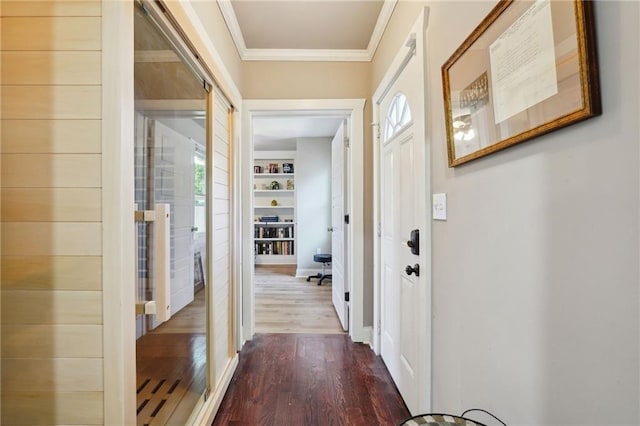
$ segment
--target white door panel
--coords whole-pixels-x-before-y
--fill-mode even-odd
[[[192,230],[194,218],[194,187],[193,183],[195,146],[193,141],[156,120],[154,132],[156,140],[156,168],[159,172],[156,177],[156,202],[170,202],[172,207],[171,224],[171,311],[172,315],[194,300],[193,282],[194,266],[193,259],[194,253]]]
[[[346,191],[345,190],[346,175],[345,170],[345,125],[343,124],[338,130],[331,143],[332,155],[331,213],[332,219],[332,301],[341,324],[344,330],[348,330],[348,305],[345,301],[345,290],[349,288],[345,284],[345,251],[346,245],[344,223]]]
[[[382,270],[381,291],[382,295],[381,314],[382,319],[381,324],[381,352],[389,370],[394,378],[397,374],[396,337],[398,333],[399,323],[396,315],[398,311],[397,300],[395,296],[397,290],[394,287],[394,275],[397,268],[395,262],[396,250],[394,250],[395,238],[395,224],[394,195],[395,191],[393,178],[395,153],[387,147],[383,151],[381,172],[382,176],[381,204],[383,212],[381,219],[382,249]]]

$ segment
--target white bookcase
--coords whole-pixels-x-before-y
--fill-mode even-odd
[[[295,151],[254,151],[254,240],[255,264],[296,264],[296,250],[295,177]]]

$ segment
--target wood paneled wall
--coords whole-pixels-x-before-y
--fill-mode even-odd
[[[0,197],[1,241],[0,245],[1,277],[2,424],[103,424],[103,387],[101,145],[102,37],[100,1],[69,1],[3,0],[0,13],[1,49],[1,141]]]
[[[212,309],[213,313],[213,345],[212,352],[214,379],[214,385],[219,383],[229,363],[231,342],[229,338],[230,318],[231,276],[230,251],[231,243],[230,225],[231,219],[230,188],[230,166],[229,117],[230,106],[220,92],[216,90],[212,93],[214,97],[213,118],[213,215],[213,242],[212,263],[213,285],[212,289],[213,297]]]

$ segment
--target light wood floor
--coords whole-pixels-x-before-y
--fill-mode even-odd
[[[310,283],[304,278],[295,278],[295,265],[257,265],[254,278],[255,294],[255,323],[256,333],[304,333],[327,334],[344,334],[331,300],[331,281],[325,280],[321,286],[316,285],[317,280],[312,279]]]

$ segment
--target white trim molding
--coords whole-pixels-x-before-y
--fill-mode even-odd
[[[370,40],[368,45],[367,52],[371,61],[375,53],[381,40],[388,23],[390,21],[392,14],[398,0],[385,0],[379,15]]]
[[[136,404],[135,381],[136,373],[135,338],[135,245],[134,208],[134,102],[133,72],[134,50],[133,42],[134,20],[134,2],[108,2],[103,3],[102,29],[103,33],[102,82],[102,203],[103,247],[102,266],[104,386],[104,424],[111,425],[136,424]]]
[[[227,364],[219,381],[214,388],[213,393],[203,404],[198,412],[193,414],[185,424],[192,425],[207,426],[212,424],[219,408],[227,391],[239,363],[239,356],[237,353]]]
[[[364,200],[362,189],[364,182],[363,153],[364,149],[364,113],[365,99],[306,99],[302,100],[243,100],[242,131],[243,137],[240,144],[241,184],[241,201],[244,207],[242,211],[242,235],[243,243],[242,262],[243,266],[242,277],[243,318],[242,341],[251,340],[255,331],[253,273],[254,269],[253,236],[253,189],[252,185],[253,171],[253,140],[252,121],[255,116],[332,116],[349,118],[350,147],[351,153],[349,160],[351,187],[359,189],[350,191],[348,204],[351,208],[349,213],[353,219],[349,227],[349,239],[352,243],[349,248],[348,258],[350,262],[347,279],[350,285],[351,310],[349,322],[349,333],[353,341],[362,342],[368,339],[364,324],[364,263],[362,254],[364,250],[364,228],[363,224]]]
[[[364,338],[362,343],[367,344],[372,350],[373,351],[374,350],[373,345],[373,339],[374,327],[370,326],[367,326],[363,328]]]
[[[315,275],[320,273],[323,271],[320,269],[297,269],[296,272],[296,278],[306,278],[309,276]],[[325,269],[325,273],[327,274],[331,274],[331,269]]]
[[[345,62],[349,61],[358,62],[367,62],[371,61],[372,57],[367,50],[361,49],[265,49],[245,49],[244,54],[241,55],[242,60],[247,61],[306,61]]]
[[[230,0],[217,0],[218,5],[229,30],[230,34],[240,56],[244,60],[247,49],[236,15]]]
[[[242,32],[230,0],[217,0],[220,9],[240,57],[244,61],[300,61],[371,62],[398,0],[385,0],[382,7],[366,49],[259,49],[247,48]]]

